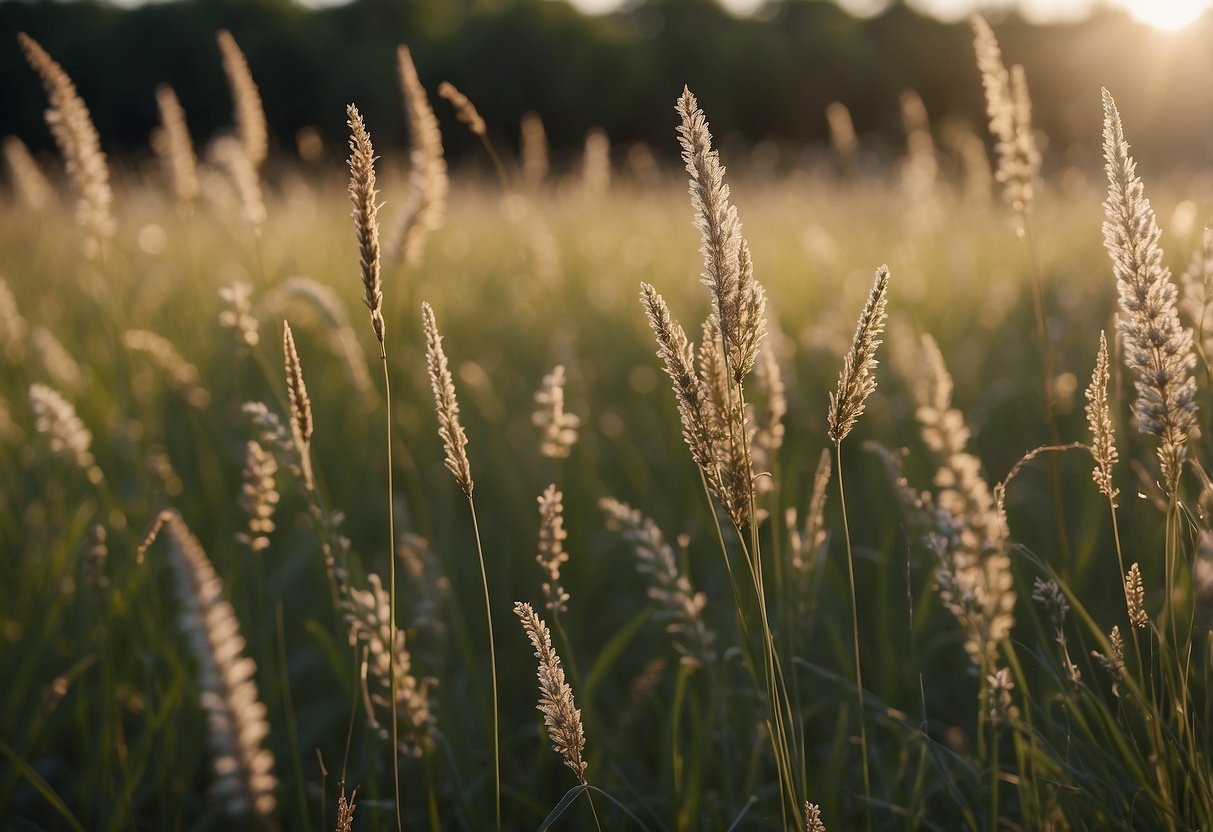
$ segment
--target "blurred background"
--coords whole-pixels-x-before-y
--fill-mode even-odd
[[[213,33],[230,28],[246,54],[261,90],[277,151],[296,152],[301,129],[315,161],[344,154],[344,104],[355,100],[375,129],[376,147],[404,146],[407,135],[394,64],[396,44],[407,42],[443,125],[448,157],[456,164],[474,154],[473,142],[433,91],[448,79],[471,97],[488,121],[495,144],[516,147],[520,117],[531,110],[542,117],[557,166],[574,163],[589,127],[602,126],[616,148],[645,142],[659,158],[672,156],[673,100],[687,83],[707,108],[720,141],[759,149],[759,162],[775,172],[797,167],[827,136],[826,107],[837,99],[849,108],[863,147],[877,158],[902,152],[899,94],[911,87],[921,95],[932,123],[985,130],[982,91],[973,63],[968,14],[981,10],[995,25],[1007,62],[1026,66],[1038,129],[1048,138],[1047,170],[1071,165],[1094,171],[1099,164],[1099,86],[1109,87],[1132,122],[1136,154],[1147,172],[1195,170],[1213,156],[1213,15],[1206,0],[1023,0],[991,4],[965,0],[355,0],[351,2],[272,0],[191,0],[121,3],[0,1],[0,135],[16,134],[35,150],[49,151],[52,140],[41,118],[44,96],[15,41],[21,29],[39,39],[72,76],[91,109],[106,150],[114,156],[150,155],[147,138],[156,122],[154,87],[165,81],[177,90],[196,138],[209,137],[230,123],[231,106]]]

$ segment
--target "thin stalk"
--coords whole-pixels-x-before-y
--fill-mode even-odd
[[[1047,327],[1047,317],[1044,303],[1042,281],[1030,223],[1026,213],[1023,217],[1023,237],[1029,260],[1032,285],[1033,308],[1038,340],[1040,344],[1042,357],[1043,387],[1046,421],[1049,427],[1050,443],[1054,445],[1060,444],[1061,440],[1056,411],[1054,407],[1052,391],[1054,372],[1052,349]],[[1060,464],[1056,456],[1051,455],[1049,461],[1051,482],[1054,499],[1054,510],[1062,558],[1062,574],[1068,581],[1071,555],[1061,496]]]
[[[848,572],[850,591],[857,692],[859,710],[858,715],[860,729],[865,797],[864,809],[867,829],[872,829],[871,814],[871,790],[864,706],[864,692],[862,676],[857,611],[857,600],[853,561],[853,553],[846,504],[843,477],[843,464],[841,454],[841,442],[836,442],[835,447],[836,467],[838,472],[839,500],[841,506],[846,544]]]
[[[500,157],[495,148],[485,134],[481,134],[480,138],[493,165],[503,192],[508,193],[510,189],[507,175]]]
[[[397,677],[395,637],[396,633],[396,612],[397,606],[396,585],[394,503],[392,451],[392,400],[387,356],[384,343],[380,339],[381,357],[385,388],[386,416],[386,451],[388,475],[389,567],[389,635],[391,647],[389,651],[389,672],[391,688],[390,700],[392,745],[391,749],[395,808],[395,819],[397,832],[401,832],[402,826],[398,750]]]
[[[686,690],[688,673],[685,666],[680,666],[676,682],[675,690],[671,712],[671,762],[674,792],[674,800],[675,828],[682,828],[682,797],[682,757],[680,750],[681,717]]]
[[[586,783],[587,787],[585,791],[591,810],[597,832],[601,832],[601,825],[592,796],[591,790]]]
[[[483,588],[490,653],[493,719],[494,772],[495,782],[495,806],[496,828],[501,830],[501,787],[499,729],[499,711],[495,648],[487,574],[474,502],[469,493],[468,502],[476,543]]]
[[[282,603],[280,599],[276,604],[275,611],[277,654],[285,715],[287,723],[289,744],[291,748],[301,822],[304,828],[310,827],[305,781],[301,763],[302,757],[299,744],[297,721],[295,716],[290,686]]]
[[[990,720],[991,734],[990,781],[991,797],[991,811],[989,821],[990,832],[996,832],[998,825],[999,803],[999,736],[997,723]]]
[[[788,725],[794,727],[796,723],[790,703],[787,698],[787,685],[769,624],[762,567],[762,558],[756,518],[756,504],[753,483],[750,445],[745,433],[745,406],[744,387],[740,382],[733,383],[728,348],[725,344],[723,353],[726,376],[730,381],[728,395],[732,396],[732,387],[735,386],[738,405],[736,430],[730,429],[730,443],[740,441],[745,464],[750,540],[750,547],[743,546],[749,563],[758,601],[766,653],[765,664],[769,700],[776,742],[777,766],[781,782],[781,790],[788,799],[793,817],[799,818],[799,801],[795,786],[795,776],[792,766],[793,753],[788,738]],[[739,538],[744,541],[742,530],[738,529]],[[781,704],[786,711],[780,714]],[[785,806],[785,827],[787,818]]]

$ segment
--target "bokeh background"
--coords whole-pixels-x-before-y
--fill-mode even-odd
[[[826,105],[835,99],[847,105],[866,148],[891,157],[902,150],[898,95],[907,88],[918,90],[933,121],[956,119],[982,132],[984,109],[979,79],[969,71],[973,49],[966,14],[983,10],[995,25],[1007,60],[1027,67],[1037,128],[1049,138],[1048,166],[1098,165],[1099,86],[1114,90],[1123,110],[1136,114],[1135,147],[1143,165],[1194,169],[1213,153],[1213,13],[1200,14],[1203,0],[1119,0],[1107,5],[1071,0],[985,7],[966,0],[839,4],[825,0],[769,0],[724,6],[714,0],[552,0],[363,0],[313,9],[288,0],[192,0],[121,4],[4,0],[0,10],[0,112],[0,134],[19,134],[31,147],[50,148],[50,137],[41,121],[42,93],[16,47],[14,33],[24,29],[45,45],[76,81],[110,153],[145,155],[148,134],[156,122],[154,87],[167,82],[177,91],[196,137],[210,136],[230,122],[230,106],[213,34],[217,28],[230,28],[248,57],[279,150],[294,151],[299,129],[313,126],[341,156],[344,145],[344,104],[356,99],[385,149],[404,144],[407,136],[393,62],[396,44],[407,42],[428,88],[448,79],[473,99],[504,148],[516,144],[520,116],[530,110],[541,115],[558,163],[580,149],[587,128],[601,125],[616,145],[643,141],[670,158],[671,100],[685,83],[708,105],[720,139],[762,145],[762,162],[782,171],[804,163],[803,146],[827,138]],[[448,157],[457,163],[476,150],[465,130],[445,130]],[[445,126],[454,122],[444,102],[435,107]],[[1195,20],[1174,32],[1143,21],[1175,24]]]

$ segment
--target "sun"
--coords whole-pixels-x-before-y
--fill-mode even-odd
[[[1119,0],[1120,4],[1126,8],[1135,18],[1144,23],[1163,30],[1176,31],[1194,22],[1213,5],[1213,0]]]

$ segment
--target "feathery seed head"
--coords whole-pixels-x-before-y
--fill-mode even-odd
[[[64,160],[68,174],[79,193],[77,221],[88,230],[94,247],[114,235],[115,225],[112,213],[112,194],[106,157],[100,146],[100,140],[86,105],[79,95],[72,80],[57,62],[32,38],[20,31],[18,40],[29,64],[40,76],[51,106],[46,113],[46,120]]]
[[[466,125],[473,134],[483,137],[487,134],[486,124],[470,99],[449,82],[444,81],[439,85],[438,92],[439,96],[447,100],[455,110],[456,116],[460,122]]]
[[[284,321],[283,337],[285,373],[291,410],[292,425],[301,444],[305,446],[309,444],[314,430],[311,405],[303,375],[300,361],[289,322]]]
[[[1009,667],[996,669],[993,673],[987,675],[989,718],[994,725],[1005,725],[1018,716],[1018,710],[1012,703],[1011,692],[1015,687]]]
[[[369,310],[372,327],[382,350],[384,345],[385,328],[382,313],[382,295],[379,236],[376,180],[374,164],[376,160],[370,136],[356,106],[350,103],[347,107],[348,125],[352,131],[349,141],[350,153],[348,164],[351,176],[348,192],[353,206],[353,216],[359,248],[359,257],[365,302]]]
[[[162,84],[156,88],[156,98],[162,126],[153,135],[153,147],[172,183],[174,192],[180,203],[187,204],[197,197],[199,190],[197,171],[197,160],[185,117],[185,113],[174,91],[170,86]]]
[[[422,261],[426,236],[441,227],[445,217],[449,182],[440,129],[407,47],[402,45],[398,49],[398,61],[411,142],[409,180],[409,199],[390,235],[387,247],[391,256],[402,258],[414,266]]]
[[[175,510],[163,512],[157,526],[162,524],[168,538],[181,606],[180,622],[198,666],[198,684],[201,703],[208,716],[208,738],[214,757],[215,782],[212,787],[214,796],[229,815],[240,817],[250,813],[267,820],[275,808],[273,754],[262,744],[269,732],[266,706],[259,700],[254,662],[243,654],[247,645],[240,633],[239,622],[230,603],[223,596],[223,584],[202,547]]]
[[[289,322],[284,320],[283,340],[284,358],[284,367],[289,399],[292,432],[301,462],[305,488],[310,491],[314,487],[312,467],[310,461],[310,443],[314,429],[311,403],[303,376],[301,364]]]
[[[532,413],[532,423],[543,431],[540,451],[543,456],[558,459],[567,458],[578,437],[577,430],[580,424],[580,418],[575,414],[566,412],[564,408],[565,402],[564,388],[565,384],[565,369],[563,365],[558,365],[544,377],[541,388],[533,395],[538,408]]]
[[[560,583],[560,568],[570,558],[562,545],[567,536],[563,523],[563,494],[551,483],[538,499],[540,519],[538,551],[536,561],[545,572],[547,579],[542,585],[546,608],[555,613],[565,612],[570,596]]]
[[[876,381],[872,373],[876,365],[875,352],[885,325],[889,272],[887,266],[882,265],[877,270],[872,290],[858,321],[851,348],[844,360],[836,393],[830,395],[829,424],[829,437],[837,446],[850,431],[865,408],[867,398],[876,389]]]
[[[710,403],[707,390],[694,368],[694,351],[679,323],[673,321],[665,301],[650,284],[641,283],[641,298],[649,323],[658,343],[658,356],[662,359],[665,371],[672,380],[683,428],[684,438],[696,463],[706,472],[714,470],[715,461],[712,449]]]
[[[703,666],[715,660],[713,646],[716,634],[705,624],[703,611],[708,601],[704,593],[695,591],[689,577],[679,569],[674,551],[655,522],[630,505],[611,498],[603,498],[597,503],[606,516],[606,526],[634,548],[638,571],[647,576],[651,584],[647,591],[647,596],[658,605],[658,616],[667,622],[665,631],[677,637],[673,646],[682,655],[681,663],[690,667]]]
[[[220,288],[218,294],[225,304],[225,308],[219,315],[219,323],[221,327],[233,330],[239,343],[245,347],[255,347],[259,342],[259,321],[253,316],[251,302],[252,286],[242,281],[238,281]]]
[[[804,804],[804,811],[806,827],[806,832],[826,832],[826,827],[820,816],[820,807],[806,800]]]
[[[540,696],[537,708],[543,715],[545,725],[554,750],[561,755],[566,766],[572,770],[582,785],[586,783],[585,772],[587,764],[583,759],[585,740],[580,711],[576,709],[572,691],[566,680],[560,660],[553,647],[549,629],[528,603],[516,602],[514,609],[534,649],[538,664],[538,677]]]
[[[677,129],[684,163],[690,176],[689,187],[695,223],[701,234],[701,252],[704,258],[702,281],[709,289],[732,373],[738,381],[753,367],[757,349],[765,330],[765,294],[754,278],[749,248],[742,237],[736,207],[729,203],[730,189],[724,181],[725,168],[720,164],[718,151],[713,149],[707,121],[693,94],[686,87],[675,107],[682,121]]]
[[[1092,437],[1092,452],[1096,462],[1092,477],[1100,491],[1116,506],[1118,491],[1113,485],[1112,473],[1118,457],[1107,397],[1107,387],[1109,379],[1109,365],[1105,333],[1101,330],[1099,350],[1091,381],[1086,391],[1087,404],[1085,408]]]
[[[1125,139],[1119,111],[1111,94],[1103,88],[1104,121],[1103,144],[1109,188],[1105,204],[1104,243],[1112,261],[1122,315],[1118,323],[1126,365],[1136,373],[1137,400],[1133,403],[1139,431],[1160,437],[1158,454],[1166,493],[1176,494],[1189,438],[1197,432],[1195,382],[1190,373],[1196,362],[1191,331],[1181,327],[1177,311],[1177,291],[1158,244],[1161,233]]]
[[[468,440],[459,420],[459,409],[455,389],[433,310],[428,303],[422,302],[423,326],[426,344],[427,367],[435,400],[440,435],[445,453],[445,464],[466,496],[470,499],[474,487],[466,447]]]
[[[257,441],[248,441],[246,449],[241,496],[241,504],[248,518],[248,531],[237,533],[235,537],[237,541],[249,546],[252,552],[264,551],[270,544],[268,534],[276,528],[273,516],[280,498],[275,482],[278,466],[273,454],[267,451]]]
[[[1124,580],[1125,593],[1127,601],[1129,622],[1136,628],[1143,629],[1149,624],[1149,618],[1145,610],[1145,592],[1138,562],[1133,562]]]
[[[265,115],[259,90],[253,78],[244,54],[229,31],[222,29],[215,35],[222,54],[223,66],[234,103],[235,119],[240,142],[247,158],[254,170],[258,169],[268,156],[268,134]]]
[[[1041,161],[1031,123],[1031,106],[1023,67],[1017,65],[1008,73],[994,32],[984,18],[975,15],[971,20],[975,35],[975,51],[986,99],[990,131],[994,138],[998,162],[995,178],[1004,186],[1003,196],[1020,218],[1019,234],[1024,234],[1023,218],[1030,208]]]
[[[35,417],[35,431],[47,437],[50,451],[55,456],[79,468],[93,484],[100,483],[103,477],[90,450],[93,436],[78,416],[73,405],[54,389],[36,382],[29,389],[29,401]]]

